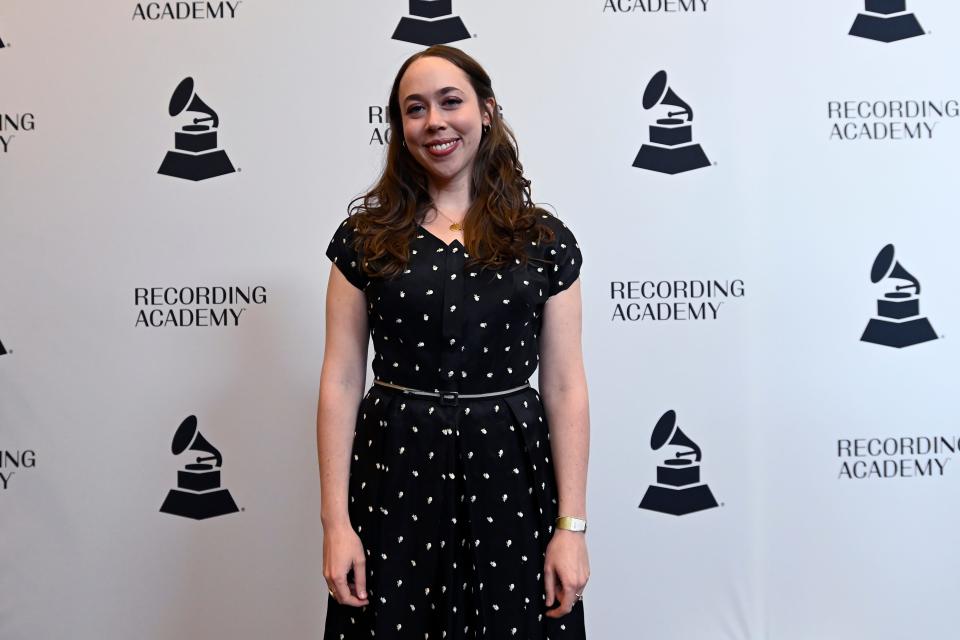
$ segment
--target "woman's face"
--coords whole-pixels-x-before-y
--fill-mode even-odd
[[[442,58],[428,56],[417,59],[409,66],[400,81],[399,96],[403,133],[407,149],[426,171],[435,187],[442,186],[462,180],[469,180],[481,138],[483,126],[490,124],[490,112],[496,103],[491,99],[482,107],[466,73],[455,65]]]

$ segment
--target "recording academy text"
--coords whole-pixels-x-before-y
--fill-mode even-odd
[[[610,298],[615,301],[611,321],[664,321],[717,320],[722,306],[731,298],[741,298],[745,296],[745,285],[742,279],[728,280],[672,280],[650,281],[610,281]],[[638,300],[638,302],[619,302],[623,300]]]

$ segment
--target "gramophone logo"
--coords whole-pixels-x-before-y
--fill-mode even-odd
[[[887,43],[898,41],[924,35],[924,31],[914,14],[907,12],[906,0],[865,0],[865,11],[857,16],[849,33],[850,35]]]
[[[174,118],[184,112],[205,114],[201,117],[191,118],[191,123],[183,125],[175,134],[175,150],[168,151],[158,172],[160,174],[195,181],[199,181],[235,172],[235,169],[225,151],[218,148],[217,136],[219,121],[217,113],[204,102],[195,91],[193,78],[187,77],[176,87],[169,104],[169,115]]]
[[[402,17],[393,34],[392,39],[428,46],[439,44],[445,44],[470,38],[471,36],[460,17],[453,15],[452,6],[452,0],[409,0],[409,9],[410,17]]]
[[[4,43],[1,37],[0,40],[0,49],[5,48],[6,45]]]
[[[651,448],[656,451],[666,446],[671,446],[673,455],[657,466],[657,482],[649,486],[639,506],[644,509],[677,516],[717,507],[718,504],[709,487],[700,481],[700,473],[701,449],[679,428],[675,411],[669,409],[658,421],[653,431],[650,442]]]
[[[190,415],[181,423],[174,436],[171,449],[174,455],[179,455],[187,451],[196,451],[204,455],[196,456],[194,463],[187,463],[183,470],[178,471],[177,489],[171,489],[161,507],[159,512],[200,520],[237,512],[239,510],[229,491],[220,487],[220,468],[222,464],[222,454],[198,432],[196,416]]]
[[[642,145],[633,163],[635,167],[668,174],[677,174],[709,166],[710,162],[700,145],[693,142],[692,129],[693,112],[691,107],[676,94],[668,85],[667,72],[661,70],[655,74],[646,87],[642,102],[645,111],[662,106],[667,108],[663,117],[658,118],[655,123],[649,127],[650,142]],[[678,110],[669,110],[674,106]]]
[[[5,355],[8,353],[3,344],[1,340],[0,342],[0,356]]]
[[[877,317],[871,318],[861,338],[862,341],[897,348],[901,348],[938,339],[929,319],[920,315],[919,304],[919,296],[921,289],[920,282],[894,259],[894,245],[888,244],[878,253],[871,270],[871,281],[876,284],[886,280],[890,290],[877,300]],[[900,281],[906,284],[897,284],[891,281]]]

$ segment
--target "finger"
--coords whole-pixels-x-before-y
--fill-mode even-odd
[[[546,602],[545,602],[547,609],[553,606],[555,594],[555,573],[552,567],[547,566],[545,569],[544,583],[545,587]]]
[[[365,561],[364,556],[360,556],[354,560],[353,565],[354,581],[356,590],[356,594],[359,599],[366,601],[367,597],[366,586]]]
[[[361,606],[365,604],[351,594],[345,575],[342,575],[335,578],[333,589],[335,593],[335,597],[338,602],[343,605],[354,606]]]
[[[572,610],[577,600],[574,590],[570,587],[562,586],[558,591],[558,606],[547,612],[548,617],[555,618],[559,618],[569,614]]]

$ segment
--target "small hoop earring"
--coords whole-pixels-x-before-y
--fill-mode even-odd
[[[407,146],[406,145],[405,139],[403,140],[401,140],[401,144],[402,148],[406,149]]]
[[[491,129],[491,125],[483,125],[482,129],[482,133],[485,135],[489,133]]]

